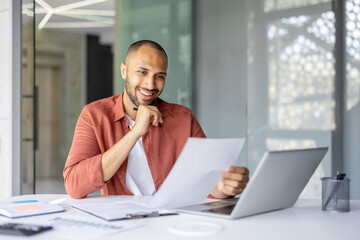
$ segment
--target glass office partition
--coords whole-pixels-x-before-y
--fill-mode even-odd
[[[30,194],[34,193],[35,176],[34,167],[34,161],[35,157],[34,154],[35,140],[34,131],[35,124],[34,117],[34,98],[34,58],[35,60],[34,51],[34,40],[35,36],[34,25],[34,1],[30,0],[23,0],[22,3],[22,175],[21,194]]]
[[[114,84],[116,93],[122,93],[124,86],[124,81],[119,73],[119,67],[125,57],[128,46],[132,43],[139,40],[146,39],[152,40],[157,42],[163,46],[169,57],[168,74],[166,81],[165,88],[161,96],[165,101],[177,103],[191,108],[192,96],[192,85],[191,76],[192,72],[191,68],[192,64],[192,38],[191,34],[192,18],[192,0],[122,0],[116,2],[117,17],[115,25],[116,35],[115,52],[115,68],[116,76]]]
[[[114,8],[112,0],[96,1],[29,1],[23,0],[23,141],[22,145],[23,149],[23,179],[22,194],[33,193],[65,193],[62,173],[72,141],[76,122],[83,106],[87,103],[87,91],[86,87],[92,75],[87,73],[88,56],[95,52],[95,60],[104,61],[96,56],[110,52],[113,39],[113,28]],[[96,65],[96,76],[103,70]],[[112,65],[109,73],[101,72],[104,75],[112,76]],[[95,48],[92,44],[89,39],[97,40]]]
[[[113,37],[113,28],[114,8],[112,0],[96,1],[73,1],[36,1],[36,63],[35,67],[36,75],[36,86],[38,90],[38,147],[36,151],[36,193],[65,193],[64,183],[62,173],[72,142],[76,123],[84,105],[88,103],[91,90],[101,92],[101,88],[92,85],[95,77],[99,85],[105,82],[106,76],[110,76],[112,83],[112,65],[108,68],[110,72],[103,71],[102,62],[111,64],[112,58],[111,52]],[[104,59],[104,55],[109,56],[110,60]],[[92,101],[98,100],[91,96]]]

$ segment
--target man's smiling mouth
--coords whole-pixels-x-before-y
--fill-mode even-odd
[[[146,92],[140,89],[140,91],[139,89],[140,93],[142,93],[143,95],[150,96],[151,96],[155,93],[151,92]]]

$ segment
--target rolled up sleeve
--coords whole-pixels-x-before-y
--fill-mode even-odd
[[[67,193],[74,198],[83,198],[92,192],[98,190],[104,186],[102,167],[102,156],[97,139],[96,134],[88,108],[85,106],[80,116],[76,125],[73,141],[63,172],[64,182]]]
[[[191,137],[207,138],[206,137],[206,136],[201,127],[199,123],[195,117],[195,116],[192,115],[191,122]]]

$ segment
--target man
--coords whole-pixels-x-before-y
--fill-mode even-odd
[[[74,198],[82,198],[94,191],[100,189],[102,195],[115,195],[119,194],[132,195],[152,195],[159,189],[175,162],[189,137],[206,137],[197,121],[189,109],[179,105],[167,103],[158,98],[164,88],[168,62],[166,53],[160,45],[152,41],[144,40],[132,44],[129,48],[124,62],[120,67],[122,76],[125,81],[125,87],[122,94],[94,102],[85,106],[78,120],[71,149],[63,172],[66,190]],[[234,196],[242,192],[249,180],[247,168],[232,166],[222,173],[223,178],[211,193],[209,198],[226,198]]]

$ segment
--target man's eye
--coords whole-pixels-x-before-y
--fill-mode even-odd
[[[157,78],[161,79],[165,79],[165,76],[161,75],[158,75]]]
[[[138,71],[139,74],[143,75],[147,72],[144,71]]]

